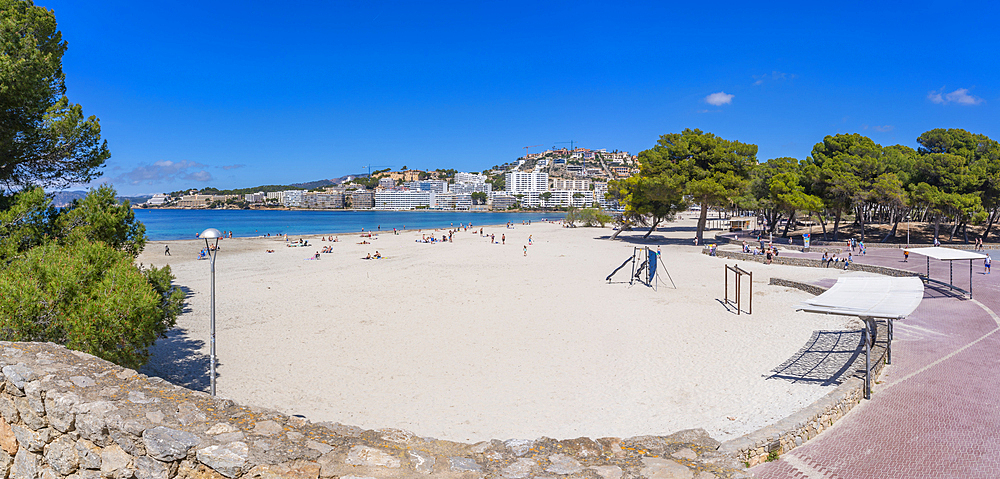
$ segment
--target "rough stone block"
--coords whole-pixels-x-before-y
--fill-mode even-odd
[[[694,471],[683,465],[669,459],[645,457],[642,461],[643,465],[641,469],[640,474],[650,479],[692,479],[694,475]]]
[[[12,428],[6,421],[0,420],[0,448],[8,454],[15,455],[19,447],[16,437]]]
[[[520,458],[518,459],[501,470],[501,475],[506,478],[511,479],[523,479],[532,475],[532,471],[536,464],[535,460],[530,458]]]
[[[0,450],[0,478],[7,478],[11,468],[13,461],[13,457],[5,451]]]
[[[410,461],[417,472],[425,474],[430,474],[433,470],[436,460],[429,452],[410,450],[408,454]]]
[[[75,444],[75,449],[77,453],[81,468],[93,470],[99,470],[101,467],[101,449],[86,439],[78,439]]]
[[[199,437],[191,433],[161,426],[145,430],[142,436],[148,454],[154,458],[163,461],[172,461],[182,459],[187,456],[188,452],[200,443]]]
[[[101,450],[101,476],[108,479],[124,479],[130,477],[134,472],[132,465],[133,457],[116,445],[113,444]]]
[[[101,445],[106,445],[109,440],[109,432],[103,415],[96,413],[87,413],[83,414],[78,414],[75,420],[76,428],[82,437],[95,443]]]
[[[118,430],[114,430],[109,433],[111,440],[129,454],[136,456],[140,456],[146,453],[143,442],[139,437],[123,431]]]
[[[3,374],[7,383],[11,385],[18,390],[22,392],[26,382],[34,379],[35,375],[33,370],[29,368],[23,363],[17,363],[19,364],[4,366],[2,369]]]
[[[68,475],[74,473],[80,465],[79,456],[76,450],[76,441],[68,436],[61,436],[46,447],[44,456],[47,463],[60,475]]]
[[[0,414],[8,423],[14,423],[19,422],[20,416],[14,403],[13,399],[5,396],[0,397]]]
[[[207,430],[206,429],[206,434],[211,435],[215,435],[229,433],[237,432],[238,428],[226,423],[217,423]]]
[[[207,466],[227,477],[234,478],[240,475],[246,468],[249,456],[249,449],[246,443],[240,442],[234,442],[224,445],[215,445],[200,449],[195,453],[198,460]]]
[[[14,403],[23,422],[30,428],[34,430],[38,430],[47,426],[44,417],[38,415],[28,402],[27,398],[23,397],[14,397]]]
[[[17,425],[11,426],[20,448],[26,449],[30,452],[40,453],[44,447],[51,439],[51,430],[47,428],[34,431]]]
[[[252,469],[244,476],[248,479],[315,479],[319,478],[320,468],[318,464],[306,461],[293,461],[289,463],[277,465],[263,465],[257,466]]]
[[[280,424],[272,420],[267,420],[256,423],[252,433],[256,435],[267,436],[278,435],[282,433],[283,429]]]
[[[165,463],[156,460],[148,456],[140,456],[135,461],[135,475],[136,479],[170,479],[170,467]]]
[[[575,474],[582,471],[584,469],[577,460],[569,456],[562,454],[554,454],[556,455],[549,456],[550,466],[545,469],[546,472],[557,474]]]
[[[73,393],[64,393],[56,391],[47,391],[45,399],[45,405],[46,415],[50,425],[58,431],[64,433],[74,429],[75,417],[74,409],[80,401],[78,396]]]
[[[358,445],[351,448],[345,463],[349,465],[360,466],[379,466],[391,468],[398,468],[402,465],[400,459],[389,454],[382,450],[365,446]]]
[[[520,439],[511,439],[504,441],[504,445],[508,447],[514,455],[519,457],[523,456],[534,446],[535,442],[534,440]]]
[[[592,468],[600,476],[604,479],[621,479],[623,474],[623,470],[618,466],[609,465],[607,466],[597,466]]]
[[[458,471],[462,472],[467,471],[478,472],[482,472],[482,467],[472,459],[461,457],[449,457],[449,464],[451,471]]]
[[[10,473],[10,479],[37,479],[39,468],[40,458],[38,454],[31,453],[24,449],[20,449],[14,458]]]

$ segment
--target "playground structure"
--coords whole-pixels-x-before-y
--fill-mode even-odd
[[[744,270],[737,265],[725,265],[725,284],[724,303],[727,307],[731,304],[736,306],[737,315],[741,315],[741,287],[743,275],[749,278],[748,295],[749,302],[748,307],[748,314],[752,314],[752,272]],[[735,283],[735,301],[730,301],[728,295],[728,279],[730,270],[734,273]]]
[[[610,284],[613,277],[627,265],[631,263],[631,273],[629,281],[630,286],[637,282],[656,289],[659,282],[657,271],[661,269],[668,278],[674,289],[677,289],[666,267],[660,259],[658,252],[652,250],[648,247],[634,247],[632,256],[624,261],[622,264],[606,277],[606,281]]]

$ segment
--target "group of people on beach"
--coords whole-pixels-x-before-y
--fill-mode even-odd
[[[851,252],[848,252],[847,258],[838,258],[836,253],[830,256],[829,252],[825,252],[821,260],[825,267],[829,267],[834,264],[836,268],[840,266],[836,264],[842,262],[843,262],[843,269],[847,270],[849,265],[853,262],[853,256]]]

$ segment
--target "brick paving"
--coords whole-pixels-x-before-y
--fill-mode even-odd
[[[1000,478],[1000,319],[990,312],[1000,312],[1000,275],[983,275],[981,262],[974,262],[973,300],[962,299],[928,288],[921,306],[907,319],[896,322],[892,365],[885,368],[873,391],[872,399],[859,405],[832,427],[814,439],[782,456],[776,461],[755,467],[751,471],[760,478]],[[895,249],[869,248],[867,256],[854,255],[857,262],[925,272],[926,263],[923,257],[911,255],[908,263],[902,263],[902,253]],[[956,262],[954,266],[954,285],[968,290],[969,262]],[[947,263],[931,259],[931,278],[947,281],[949,273]],[[811,253],[808,257],[819,257],[823,253]]]

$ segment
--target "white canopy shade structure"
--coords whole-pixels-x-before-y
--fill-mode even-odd
[[[875,342],[876,318],[886,319],[887,327],[886,364],[891,364],[891,345],[893,334],[893,319],[904,319],[918,307],[923,297],[924,287],[923,281],[918,277],[848,276],[839,278],[836,284],[820,295],[800,303],[796,309],[802,311],[860,317],[865,323],[865,348],[866,356],[865,399],[870,398],[871,386],[871,348]]]
[[[924,288],[922,281],[917,277],[855,276],[840,277],[836,284],[822,294],[802,302],[797,306],[797,310],[819,313],[890,319],[901,319],[914,311],[922,300]]]
[[[978,260],[984,260],[986,255],[969,251],[942,247],[924,247],[922,248],[908,248],[904,250],[915,255],[924,255],[927,259],[927,268],[925,277],[925,281],[942,285],[969,295],[970,300],[972,296],[972,289],[973,261]],[[957,260],[969,260],[969,290],[966,291],[953,285],[953,262]],[[929,261],[931,258],[949,262],[949,283],[930,279],[930,265]]]

